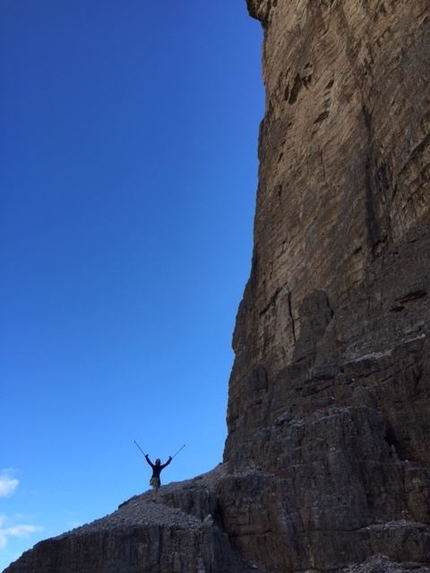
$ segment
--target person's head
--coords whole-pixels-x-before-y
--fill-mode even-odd
[[[161,460],[158,458],[157,458],[155,463],[157,464],[155,465],[160,465],[161,464]]]

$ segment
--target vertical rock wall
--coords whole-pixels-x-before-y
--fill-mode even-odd
[[[224,458],[234,476],[231,488],[240,493],[233,507],[224,506],[225,528],[232,531],[242,554],[272,571],[323,570],[348,567],[383,554],[392,562],[430,564],[430,326],[430,17],[429,0],[248,0],[248,9],[264,28],[263,69],[267,105],[259,136],[259,172],[252,271],[239,309],[233,343],[236,356],[229,387],[228,431]]]

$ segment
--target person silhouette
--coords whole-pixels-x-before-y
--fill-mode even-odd
[[[161,485],[160,475],[162,470],[172,462],[172,458],[170,455],[165,464],[161,464],[161,459],[157,458],[154,465],[151,461],[148,454],[146,454],[145,458],[147,462],[152,468],[152,475],[149,482],[153,489],[153,500],[155,501],[157,498],[158,490]]]

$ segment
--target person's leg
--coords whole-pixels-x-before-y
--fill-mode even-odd
[[[155,502],[157,499],[158,490],[159,484],[157,480],[154,480],[153,487],[152,497]]]

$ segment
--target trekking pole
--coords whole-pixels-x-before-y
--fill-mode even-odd
[[[134,439],[134,442],[135,444],[145,457],[145,455],[146,455],[142,449],[136,441]]]
[[[179,452],[185,447],[185,443],[172,457],[172,459],[179,454]]]

